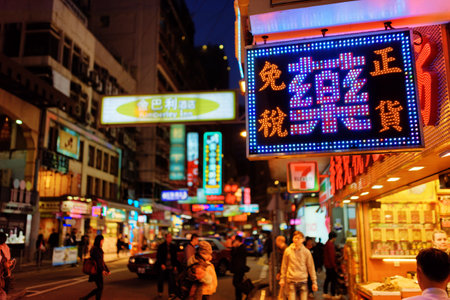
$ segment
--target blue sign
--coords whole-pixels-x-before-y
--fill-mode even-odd
[[[186,190],[167,190],[161,192],[161,200],[164,201],[180,201],[187,200],[188,198],[188,191]]]
[[[410,30],[391,30],[381,32],[347,36],[324,38],[280,45],[258,46],[247,50],[247,72],[248,84],[247,107],[248,157],[252,157],[341,152],[371,152],[391,150],[413,150],[423,146],[423,141],[415,79],[414,55]]]
[[[222,194],[222,136],[221,132],[205,132],[204,135],[203,167],[203,187],[206,195],[218,195]]]
[[[245,213],[259,213],[259,205],[257,204],[249,204],[245,205],[240,205],[239,208],[240,212]]]

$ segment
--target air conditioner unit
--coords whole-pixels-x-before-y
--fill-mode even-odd
[[[73,112],[74,116],[79,117],[77,118],[81,117],[82,113],[82,107],[80,103],[76,103],[73,107]]]

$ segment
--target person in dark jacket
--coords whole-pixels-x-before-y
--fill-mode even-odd
[[[197,233],[196,235],[195,233],[191,235],[190,241],[186,246],[184,252],[185,252],[185,256],[184,261],[185,265],[189,265],[188,264],[189,259],[195,255],[196,251],[196,247],[199,243],[199,239]]]
[[[42,260],[46,250],[45,242],[44,239],[43,234],[39,234],[37,239],[36,242],[36,265],[41,265]]]
[[[233,284],[235,288],[235,296],[236,300],[241,300],[243,292],[240,287],[244,277],[245,273],[249,271],[249,267],[246,264],[247,251],[246,250],[245,244],[242,243],[242,236],[237,235],[233,243],[233,247],[231,253],[231,264],[230,270],[233,274]]]
[[[94,244],[90,251],[90,255],[92,259],[96,261],[97,267],[97,274],[89,276],[89,282],[95,282],[96,288],[91,291],[87,296],[79,298],[81,300],[85,300],[90,298],[95,295],[96,296],[96,300],[100,300],[102,295],[103,287],[103,276],[107,276],[110,275],[110,272],[104,261],[104,253],[102,249],[104,238],[102,235],[97,235],[95,239]]]
[[[164,281],[167,280],[168,284],[169,297],[171,298],[175,297],[175,275],[179,268],[179,263],[177,259],[177,250],[175,244],[172,243],[172,236],[169,232],[165,236],[165,242],[159,245],[157,251],[155,267],[157,268],[159,274],[157,286],[158,290],[158,296],[162,297]]]
[[[331,231],[329,234],[329,238],[325,245],[324,252],[324,265],[326,269],[326,277],[323,288],[323,298],[330,298],[335,296],[337,279],[337,270],[336,257],[335,242],[337,235],[335,232]],[[331,296],[328,292],[328,287],[331,282]]]

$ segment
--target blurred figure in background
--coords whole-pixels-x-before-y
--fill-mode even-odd
[[[275,273],[277,284],[278,285],[279,284],[282,260],[284,252],[287,247],[286,240],[284,236],[280,235],[276,237],[275,242],[275,249],[276,250],[272,251],[271,256],[269,260],[269,279],[270,291],[272,292],[272,296],[275,290],[273,286],[272,271],[271,273],[272,268],[272,264],[274,264],[275,269]],[[277,286],[277,290],[280,290],[279,294],[278,299],[285,299],[284,294],[284,290],[279,289],[279,286]]]
[[[446,232],[442,230],[436,230],[433,232],[432,239],[433,248],[435,248],[443,251],[449,253],[449,247],[447,237],[448,239]]]
[[[329,238],[325,245],[324,252],[324,265],[326,269],[326,278],[324,283],[323,292],[323,298],[328,298],[335,297],[336,292],[337,276],[337,267],[336,258],[335,241],[337,237],[336,232],[331,231],[329,234]],[[328,292],[328,287],[331,283],[331,296]]]

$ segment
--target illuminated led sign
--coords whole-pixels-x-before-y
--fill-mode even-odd
[[[221,132],[205,132],[204,135],[203,175],[203,187],[206,195],[220,195],[222,192],[222,136]]]
[[[64,127],[59,129],[57,141],[57,152],[75,159],[79,159],[80,145],[80,137],[78,133],[74,131]]]
[[[309,161],[307,162],[298,162],[288,163],[287,174],[288,183],[287,184],[287,188],[289,193],[300,193],[317,192],[320,190],[319,181],[319,177],[318,166],[316,161]]]
[[[188,132],[187,135],[187,184],[189,196],[196,196],[197,194],[198,183],[199,183],[198,177],[199,171],[198,172],[199,154],[199,133],[195,132]]]
[[[259,205],[257,204],[249,204],[245,205],[241,205],[239,206],[239,210],[243,213],[259,213]]]
[[[181,200],[182,201],[187,199],[188,198],[188,194],[187,190],[167,190],[161,192],[161,200],[164,201],[177,201]]]
[[[192,204],[192,206],[191,208],[193,212],[204,211],[209,211],[207,212],[216,211],[222,211],[224,210],[224,206],[221,204]]]
[[[269,156],[315,153],[349,152],[416,149],[423,146],[423,140],[415,82],[414,58],[412,49],[411,32],[407,30],[390,30],[376,33],[316,39],[289,44],[252,47],[247,50],[247,72],[248,84],[247,107],[247,153],[250,158]]]
[[[105,125],[126,125],[135,126],[139,124],[165,123],[182,122],[192,122],[196,123],[203,122],[235,120],[236,114],[236,93],[232,91],[214,92],[180,93],[169,94],[116,96],[108,96],[102,98],[101,116],[100,124]]]
[[[170,162],[169,171],[169,180],[185,180],[185,125],[181,124],[175,124],[170,126],[170,151],[169,164]]]

